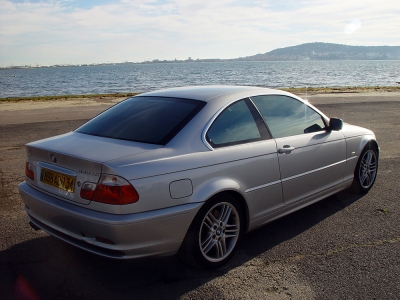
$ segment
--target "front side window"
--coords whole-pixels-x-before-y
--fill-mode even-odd
[[[324,130],[326,126],[321,116],[307,105],[291,97],[278,95],[270,95],[266,96],[260,96],[252,97],[252,101],[254,102],[264,119],[270,131],[273,138],[278,138],[303,134]]]
[[[81,133],[98,136],[153,144],[164,145],[170,141],[202,108],[206,103],[201,101],[160,97],[156,97],[137,96],[128,99],[112,107],[80,127],[76,131]]]
[[[255,141],[262,139],[262,132],[260,135],[260,131],[251,111],[245,100],[241,100],[234,103],[228,107],[218,116],[209,129],[206,135],[207,142],[214,147],[220,147]],[[253,105],[252,109],[254,109]]]

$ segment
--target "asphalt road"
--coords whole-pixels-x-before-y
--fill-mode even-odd
[[[399,299],[400,288],[400,100],[396,97],[360,97],[343,98],[327,96],[309,100],[329,116],[341,117],[347,122],[369,128],[376,133],[381,150],[377,183],[367,195],[361,196],[344,191],[265,226],[246,235],[232,261],[220,270],[204,271],[185,266],[176,257],[120,261],[103,258],[75,248],[41,231],[35,231],[29,227],[16,184],[24,180],[25,143],[42,138],[68,132],[105,107],[50,109],[38,111],[15,111],[0,115],[0,299],[232,299]]]

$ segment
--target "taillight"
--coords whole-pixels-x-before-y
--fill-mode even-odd
[[[102,174],[97,184],[87,182],[83,184],[80,193],[81,198],[93,201],[109,204],[119,205],[135,203],[139,200],[139,196],[137,192],[131,184],[125,179],[114,175],[110,175]]]
[[[34,169],[33,165],[32,165],[28,162],[26,162],[25,169],[25,174],[29,179],[34,180]]]
[[[84,199],[91,200],[97,184],[89,182],[85,182],[82,186],[80,193],[80,197]]]

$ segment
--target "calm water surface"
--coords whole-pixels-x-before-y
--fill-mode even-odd
[[[399,86],[395,83],[400,81],[400,61],[304,61],[300,62],[252,62],[182,63],[138,64],[128,64],[101,66],[62,67],[0,70],[0,98],[11,97],[49,95],[62,95],[135,92],[143,92],[170,87],[193,85],[224,84],[239,85],[250,85],[270,87],[324,87],[361,86]]]

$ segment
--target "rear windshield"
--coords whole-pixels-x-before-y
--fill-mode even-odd
[[[92,135],[153,144],[164,145],[170,141],[204,106],[205,102],[193,100],[162,97],[153,97],[137,96],[128,99],[112,107],[86,123],[77,129],[76,132]]]

